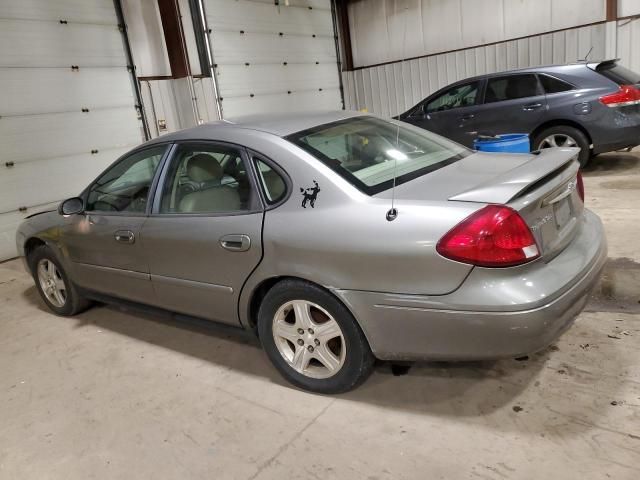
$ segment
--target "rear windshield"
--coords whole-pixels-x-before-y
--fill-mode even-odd
[[[430,132],[377,118],[363,116],[340,121],[323,125],[290,135],[286,138],[321,161],[366,194],[373,195],[393,187],[394,176],[398,185],[448,165],[469,155],[471,151],[458,144]]]
[[[640,83],[640,74],[634,72],[614,62],[608,62],[599,65],[596,69],[597,72],[620,85],[632,85]]]

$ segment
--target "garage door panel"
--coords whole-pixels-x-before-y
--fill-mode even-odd
[[[136,110],[132,107],[98,110],[87,113],[76,112],[0,118],[0,143],[3,147],[2,162],[12,161],[16,163],[27,161],[34,161],[67,155],[72,155],[93,150],[109,149],[140,143],[141,139],[140,128]]]
[[[126,66],[121,34],[116,26],[77,24],[62,25],[57,22],[27,21],[0,19],[0,66],[56,67],[76,65],[83,66]]]
[[[337,110],[341,108],[341,98],[339,88],[330,90],[302,92],[290,95],[286,94],[263,95],[251,98],[246,96],[233,98],[225,98],[222,103],[226,117],[231,118],[246,115],[255,112],[268,112],[270,111],[289,112],[321,110]]]
[[[325,64],[323,65],[290,65],[286,66],[278,65],[257,65],[249,67],[252,74],[247,75],[247,67],[235,65],[228,65],[218,68],[218,81],[225,84],[225,97],[241,95],[251,90],[252,93],[287,93],[282,89],[285,84],[290,91],[307,90],[321,88],[338,88],[339,80],[336,75],[336,64]],[[253,77],[262,78],[261,82],[257,84]]]
[[[134,105],[130,74],[123,66],[113,68],[83,68],[75,72],[68,68],[46,68],[42,69],[24,68],[0,68],[0,84],[3,88],[3,94],[0,100],[0,116],[35,114],[74,111],[79,111],[83,108],[91,109]],[[30,98],[26,103],[24,98]],[[52,91],[57,92],[53,96]]]
[[[16,256],[17,252],[15,240],[16,230],[25,217],[32,214],[53,209],[57,207],[57,202],[43,205],[39,205],[29,209],[25,212],[20,212],[0,213],[0,259],[8,259]]]
[[[4,212],[17,209],[24,206],[38,205],[54,201],[59,201],[65,198],[79,194],[97,175],[135,145],[131,145],[124,148],[107,150],[102,151],[97,154],[86,153],[49,159],[43,162],[26,162],[9,169],[4,169],[0,183],[0,212]]]
[[[102,23],[117,25],[117,19],[112,0],[0,0],[0,11],[3,18],[42,20],[51,20],[55,21],[64,20],[71,22]]]
[[[228,30],[238,32],[242,30],[249,32],[274,32],[293,33],[325,35],[334,35],[329,1],[325,2],[326,8],[317,8],[313,9],[294,7],[282,5],[277,9],[273,2],[265,3],[243,0],[237,0],[231,8],[229,0],[207,0],[205,4],[209,25],[215,27],[216,31]]]
[[[215,61],[218,65],[227,64],[245,64],[245,62],[262,64],[271,62],[281,64],[285,61],[289,63],[302,62],[312,64],[316,61],[326,62],[331,61],[336,62],[335,41],[331,38],[316,38],[299,36],[284,38],[280,38],[276,35],[258,34],[251,34],[241,35],[229,32],[219,32],[214,35],[213,42]]]

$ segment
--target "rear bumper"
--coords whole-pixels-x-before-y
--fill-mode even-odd
[[[634,106],[621,109],[611,109],[610,115],[607,118],[606,122],[600,122],[600,128],[592,132],[593,137],[593,153],[596,154],[619,150],[640,145],[640,106]]]
[[[505,269],[491,269],[475,268],[461,287],[453,294],[432,297],[343,290],[334,290],[358,319],[376,357],[385,360],[478,360],[520,356],[545,348],[568,328],[587,303],[589,295],[599,278],[607,258],[607,247],[602,224],[595,214],[585,210],[585,216],[577,237],[562,253],[547,263],[540,261],[520,267]]]

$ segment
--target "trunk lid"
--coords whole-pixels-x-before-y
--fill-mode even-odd
[[[403,200],[447,200],[455,202],[472,202],[482,204],[505,204],[518,211],[531,229],[544,259],[551,259],[569,244],[576,233],[579,219],[582,215],[584,207],[577,189],[577,174],[579,165],[576,160],[580,149],[572,148],[553,148],[527,155],[515,154],[476,153],[451,165],[397,187],[395,197],[399,204]],[[391,196],[391,191],[385,191],[381,197]]]

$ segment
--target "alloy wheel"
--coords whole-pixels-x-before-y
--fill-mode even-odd
[[[538,149],[550,148],[557,147],[577,147],[578,145],[575,139],[568,135],[564,134],[553,134],[544,138],[539,144]]]
[[[321,379],[329,378],[338,373],[344,364],[346,356],[346,345],[342,331],[337,321],[325,309],[314,303],[303,300],[294,300],[286,303],[280,307],[274,316],[272,328],[273,336],[278,351],[288,364],[297,372],[310,378]]]
[[[42,291],[50,303],[57,308],[61,308],[65,305],[67,297],[66,286],[59,270],[51,260],[45,258],[39,261],[37,271],[38,280]]]

